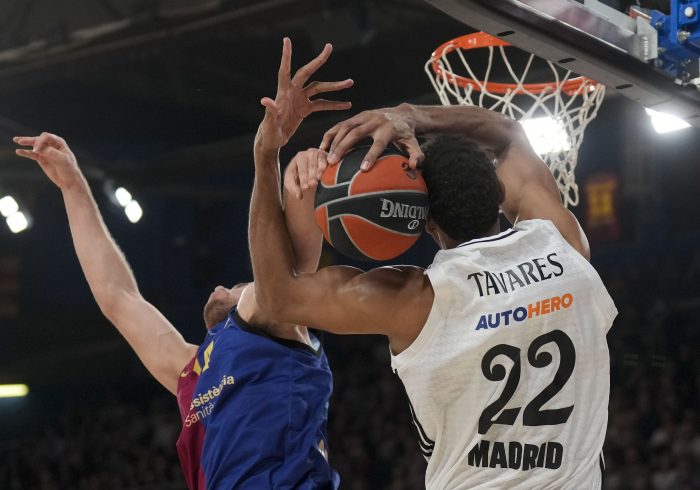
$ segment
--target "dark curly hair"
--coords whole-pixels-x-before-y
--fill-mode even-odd
[[[462,137],[448,136],[438,136],[426,142],[421,146],[426,158],[421,167],[423,176],[427,184],[431,217],[442,230],[453,239],[462,242],[484,236],[498,220],[500,204],[503,196],[496,174],[494,160],[474,143]]]

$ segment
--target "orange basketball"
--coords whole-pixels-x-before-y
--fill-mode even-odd
[[[369,172],[361,172],[360,167],[369,147],[361,147],[348,152],[340,163],[326,169],[318,186],[315,199],[316,219],[326,240],[340,252],[349,257],[360,260],[390,260],[405,252],[416,242],[423,230],[428,210],[428,198],[426,186],[421,174],[408,168],[408,158],[395,149],[386,149]]]

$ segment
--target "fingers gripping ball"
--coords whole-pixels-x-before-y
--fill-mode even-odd
[[[315,205],[315,216],[326,240],[343,255],[360,260],[386,260],[393,259],[407,250],[416,242],[423,230],[428,210],[428,199],[426,185],[420,173],[408,168],[408,159],[397,150],[386,149],[369,172],[361,172],[360,167],[368,148],[364,147],[349,151],[341,162],[325,170],[316,192]]]

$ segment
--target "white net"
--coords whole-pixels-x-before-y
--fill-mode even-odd
[[[580,200],[574,173],[576,167],[579,148],[582,142],[585,128],[596,116],[605,94],[605,87],[597,82],[577,75],[548,61],[531,54],[522,62],[522,50],[518,58],[518,74],[506,51],[517,49],[500,40],[482,33],[478,33],[454,40],[437,50],[425,65],[425,69],[443,105],[463,105],[478,106],[497,111],[521,122],[534,148],[549,167],[557,182],[566,206],[576,206]],[[488,60],[470,64],[465,55],[470,49],[482,48],[488,51]],[[483,39],[492,39],[495,46],[482,46]],[[497,70],[500,80],[492,80]],[[536,81],[544,78],[549,82],[543,83]],[[484,65],[477,69],[476,64]],[[498,70],[493,69],[498,64]]]

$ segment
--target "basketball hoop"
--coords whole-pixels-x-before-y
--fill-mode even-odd
[[[596,116],[605,94],[605,87],[594,80],[579,76],[564,68],[530,54],[526,61],[521,75],[517,74],[506,52],[506,48],[515,49],[510,43],[485,33],[480,32],[459,37],[447,42],[437,48],[425,65],[425,69],[443,105],[465,105],[482,107],[502,113],[522,123],[534,147],[549,167],[556,180],[566,206],[576,206],[579,201],[578,190],[574,173],[579,148],[582,142],[585,128]],[[465,52],[476,49],[488,49],[488,61],[478,77],[475,70],[465,56]],[[502,65],[506,80],[492,81],[495,62]],[[543,71],[547,73],[548,82],[534,81],[536,70],[541,77]],[[463,66],[463,74],[457,74],[453,68],[453,64]],[[537,63],[537,70],[532,68]]]

